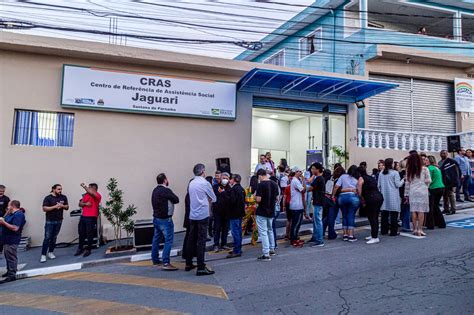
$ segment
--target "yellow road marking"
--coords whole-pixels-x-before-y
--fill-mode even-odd
[[[132,314],[167,314],[165,315],[183,314],[183,313],[156,308],[130,304],[94,299],[60,296],[32,294],[0,292],[0,305],[23,307],[41,310],[45,310],[70,314]]]
[[[99,283],[118,284],[132,285],[137,286],[157,288],[165,290],[183,292],[192,294],[201,295],[224,299],[229,299],[224,289],[220,286],[183,281],[168,279],[146,277],[130,275],[101,273],[83,272],[64,272],[66,273],[61,273],[42,276],[33,279],[65,280],[72,281],[86,281]]]

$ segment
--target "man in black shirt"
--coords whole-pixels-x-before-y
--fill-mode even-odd
[[[220,178],[220,183],[213,186],[213,190],[216,197],[216,201],[212,205],[212,211],[214,219],[214,244],[213,248],[215,252],[219,252],[221,250],[228,250],[231,248],[227,246],[227,238],[229,230],[229,219],[228,214],[230,203],[230,194],[231,188],[229,184],[229,179],[230,175],[226,172],[222,172]]]
[[[45,232],[40,261],[42,263],[46,262],[46,258],[55,259],[54,251],[56,244],[57,237],[61,228],[63,217],[63,211],[69,209],[68,200],[66,196],[62,194],[62,185],[56,184],[52,186],[51,193],[43,199],[43,210],[46,215]]]
[[[2,217],[5,215],[6,211],[7,208],[10,201],[9,196],[8,198],[5,194],[6,187],[4,185],[0,185],[0,217]]]
[[[313,197],[314,214],[313,217],[313,233],[312,240],[314,243],[313,247],[320,247],[324,246],[323,235],[322,212],[323,207],[324,203],[325,189],[325,181],[322,175],[323,171],[323,166],[319,163],[314,163],[310,168],[313,176],[315,176],[310,186],[309,191],[312,191]]]
[[[461,172],[458,163],[454,159],[450,158],[446,150],[442,150],[440,153],[441,159],[438,164],[442,174],[442,177],[445,188],[443,199],[444,210],[443,213],[448,215],[455,214],[456,210],[456,200],[454,190],[460,183],[460,177]]]
[[[5,214],[10,200],[5,194],[6,187],[4,185],[0,185],[0,217],[4,217]],[[0,240],[0,255],[3,251],[3,243],[1,239]]]
[[[276,255],[275,250],[275,245],[272,226],[273,217],[274,217],[276,203],[278,198],[278,185],[269,179],[266,170],[260,169],[257,173],[260,182],[257,187],[256,194],[256,201],[258,204],[256,211],[256,218],[258,231],[262,244],[262,255],[258,257],[259,260],[264,261],[271,261],[270,256]]]
[[[153,265],[161,265],[159,257],[159,240],[163,237],[165,241],[163,252],[163,270],[170,271],[175,271],[179,269],[170,263],[170,254],[174,236],[174,224],[172,218],[174,211],[174,205],[179,203],[179,198],[174,194],[170,188],[168,188],[169,183],[165,174],[161,172],[156,179],[158,184],[152,192],[152,198],[154,233],[152,244],[152,250],[151,254]]]
[[[230,181],[231,188],[230,195],[229,213],[228,213],[233,240],[233,249],[226,258],[240,257],[242,253],[242,219],[245,215],[245,191],[241,185],[241,176],[238,174],[233,174]]]

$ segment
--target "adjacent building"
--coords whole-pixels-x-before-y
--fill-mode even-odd
[[[263,39],[263,49],[256,51],[246,51],[235,59],[259,63],[325,71],[350,75],[361,75],[373,80],[396,84],[397,88],[378,95],[363,103],[358,104],[357,115],[347,115],[348,119],[356,119],[345,139],[324,136],[316,141],[316,147],[341,148],[349,152],[351,163],[365,160],[374,166],[376,160],[387,157],[402,158],[412,149],[429,152],[437,152],[447,146],[446,136],[458,134],[464,146],[474,147],[474,105],[471,88],[474,84],[474,4],[470,1],[451,1],[337,0],[318,0]],[[311,123],[314,117],[327,115],[314,108],[310,111],[298,104],[293,104],[287,115],[299,115]],[[253,150],[285,151],[292,164],[291,148],[252,141]],[[278,110],[279,98],[275,98],[273,104],[260,104],[254,110],[254,122],[263,108],[267,111]],[[462,108],[455,101],[455,92],[468,99]],[[304,129],[310,139],[305,149],[313,149],[312,133]],[[345,90],[342,85],[335,88]],[[355,110],[355,105],[348,109]]]

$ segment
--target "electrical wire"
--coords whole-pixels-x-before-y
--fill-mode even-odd
[[[365,42],[361,42],[342,40],[337,41],[352,43],[369,44],[384,44],[379,42],[375,43]],[[401,46],[422,47],[424,47],[419,44],[409,45],[405,43],[397,43],[393,45]],[[143,40],[149,40],[153,41],[160,40],[164,40],[166,39],[148,38],[140,38]],[[205,44],[210,43],[209,41],[205,42],[199,40],[192,43],[201,44]],[[435,47],[446,48],[460,48],[458,47],[445,46],[445,47],[439,45]],[[332,41],[332,38],[321,38],[322,40],[327,41]],[[287,47],[286,50],[300,50],[297,48],[293,48]],[[102,14],[95,14],[101,17],[109,15],[104,13]],[[116,34],[112,35],[108,34],[108,36],[124,36],[121,34]],[[293,35],[288,37],[299,37],[303,38],[307,36],[297,36]],[[250,33],[251,32],[255,33],[255,31],[249,30],[243,30]],[[176,37],[169,40],[180,41]],[[189,44],[189,42],[185,40],[181,42]],[[230,29],[233,31],[239,31],[241,30],[235,29]],[[219,42],[222,43],[229,43],[224,41]],[[382,34],[386,37],[389,34]],[[84,10],[90,14],[89,10]],[[355,56],[346,55],[345,56],[353,57]],[[138,1],[136,2],[145,3],[142,1]],[[261,32],[259,33],[268,34],[265,32]],[[353,27],[354,29],[358,29],[357,27]],[[26,1],[27,4],[31,1]],[[82,8],[75,8],[80,10]],[[170,38],[166,38],[167,41]],[[429,45],[430,47],[435,45]],[[339,57],[342,54],[338,54]],[[102,35],[107,35],[106,33]],[[235,51],[231,49],[230,51]],[[214,44],[217,42],[213,42]],[[141,37],[136,37],[139,38]]]
[[[23,20],[13,21],[11,22],[18,23],[29,24],[31,28],[39,28],[64,31],[73,32],[112,36],[120,36],[144,39],[160,40],[165,41],[179,42],[191,44],[195,43],[202,44],[206,43],[210,44],[214,43],[244,45],[251,42],[244,42],[224,40],[199,39],[191,38],[167,37],[161,36],[143,35],[127,33],[117,33],[109,31],[104,31],[89,29],[54,26],[43,24],[38,24]],[[464,49],[472,50],[472,47],[455,46],[431,44],[400,43],[359,41],[355,40],[330,38],[326,38],[322,36],[318,37],[314,36],[315,39],[319,39],[325,41],[346,43],[353,44],[374,45],[402,46],[407,47],[425,48]],[[288,37],[292,37],[290,34]]]
[[[180,26],[197,27],[210,29],[223,30],[235,32],[252,33],[259,33],[263,35],[268,35],[271,31],[276,29],[273,27],[268,31],[259,31],[243,29],[238,29],[225,26],[215,26],[207,24],[202,24],[179,21],[174,21],[166,19],[157,18],[146,16],[135,16],[128,13],[113,13],[101,11],[96,11],[88,9],[68,6],[34,2],[35,1],[23,1],[23,2],[34,5],[40,6],[44,6],[56,8],[63,8],[85,12],[97,16],[101,16],[103,17],[113,15],[117,16],[117,17],[142,19],[145,20],[159,22],[164,22],[173,23]],[[289,28],[285,31],[298,31],[302,29],[304,25],[309,25],[314,22],[298,22],[294,29]],[[416,26],[418,29],[419,24],[411,23],[397,23],[402,24]],[[347,19],[353,19],[359,21],[360,19],[356,17],[344,17]],[[321,24],[319,25],[331,27],[334,25],[328,24]],[[283,35],[282,33],[280,34],[273,32],[273,34],[279,35]],[[432,34],[435,35],[446,35],[444,34]],[[412,34],[414,33],[406,32],[405,33]]]

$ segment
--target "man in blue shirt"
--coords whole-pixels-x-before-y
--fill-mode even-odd
[[[457,187],[456,192],[456,202],[463,202],[460,197],[461,191],[461,186],[463,191],[464,197],[464,201],[470,201],[469,190],[468,188],[469,186],[471,175],[471,170],[468,157],[466,155],[466,149],[462,147],[458,149],[458,154],[455,158],[455,160],[458,164],[460,169],[461,176],[460,183]]]
[[[16,200],[9,201],[7,212],[3,218],[0,217],[0,226],[2,229],[2,236],[4,247],[4,254],[8,272],[1,276],[6,278],[0,282],[1,283],[11,282],[16,280],[17,264],[18,264],[17,253],[18,246],[20,243],[22,230],[24,225],[26,222],[24,213],[20,208],[20,202]]]

